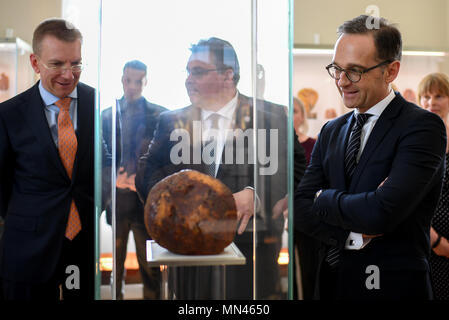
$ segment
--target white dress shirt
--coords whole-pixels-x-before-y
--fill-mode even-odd
[[[38,86],[41,97],[45,105],[45,114],[51,133],[53,140],[58,148],[58,117],[60,109],[54,104],[60,99],[52,94],[44,88],[41,81],[40,81]],[[71,101],[69,112],[75,131],[77,130],[77,87],[67,96],[72,98]]]
[[[208,110],[201,109],[202,129],[202,140],[203,144],[208,141],[209,141],[212,136],[216,138],[215,157],[215,175],[216,177],[221,161],[223,152],[226,142],[228,131],[234,129],[235,113],[238,103],[238,91],[236,95],[224,106],[219,110],[215,112]],[[215,132],[211,129],[212,125],[211,114],[216,114],[220,116],[218,122],[218,128]],[[256,201],[256,212],[260,211],[261,205],[260,199],[253,187],[249,186],[244,188],[254,190]]]
[[[395,97],[395,92],[391,89],[389,94],[382,100],[365,112],[372,115],[363,126],[361,136],[361,144],[359,152],[357,156],[357,162],[358,162],[365,146],[372,131],[377,121],[382,113],[385,109]],[[372,239],[363,239],[362,234],[358,233],[350,232],[345,244],[345,249],[352,250],[358,250],[363,248]],[[354,110],[354,115],[359,114],[358,108]]]
[[[227,130],[233,128],[233,123],[234,115],[238,102],[238,92],[225,106],[216,112],[211,111],[202,109],[201,113],[202,125],[202,137],[203,145],[212,136],[216,137],[215,160],[215,177],[218,171],[222,156],[222,154],[226,141],[226,136]],[[218,132],[211,132],[212,122],[213,121],[209,119],[212,114],[216,114],[220,116],[218,122]]]

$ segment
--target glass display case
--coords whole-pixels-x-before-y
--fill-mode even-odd
[[[96,207],[102,214],[98,216],[98,267],[100,278],[96,287],[97,299],[292,299],[292,265],[291,261],[292,225],[292,209],[294,133],[292,119],[292,1],[269,1],[211,0],[155,2],[109,0],[101,2],[100,19],[101,39],[96,127],[97,158]],[[106,146],[106,154],[101,153],[99,145]],[[131,288],[137,288],[136,294],[131,293]]]
[[[27,43],[19,38],[0,38],[0,102],[6,101],[19,93],[32,86],[34,82],[34,72],[29,61],[29,56],[32,51],[31,46]]]

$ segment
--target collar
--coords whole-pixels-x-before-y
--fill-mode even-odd
[[[366,113],[372,114],[372,115],[379,118],[382,113],[395,97],[396,96],[393,89],[390,89],[390,93],[382,100],[366,111]],[[354,114],[356,115],[360,113],[357,108],[356,110],[355,108]]]
[[[204,122],[208,117],[214,113],[218,114],[223,117],[229,119],[227,120],[232,120],[233,118],[234,113],[238,103],[238,91],[237,91],[235,96],[225,105],[222,108],[216,112],[211,111],[202,109],[201,112],[201,118]]]
[[[39,91],[42,98],[46,106],[53,105],[59,100],[61,99],[57,97],[44,88],[41,81],[39,81]],[[73,99],[77,99],[77,87],[75,87],[75,89],[67,96],[70,97]]]

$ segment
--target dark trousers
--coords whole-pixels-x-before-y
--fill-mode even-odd
[[[331,268],[327,262],[323,261],[321,266],[320,275],[320,300],[329,301],[337,300],[338,298],[337,290],[338,280],[338,268]]]
[[[84,228],[72,241],[64,238],[62,250],[55,272],[47,282],[34,284],[18,282],[2,279],[1,284],[4,300],[51,300],[55,301],[61,298],[64,300],[94,300],[95,282],[94,243],[93,233]]]
[[[315,295],[316,277],[318,268],[319,258],[318,253],[320,244],[319,241],[301,232],[295,231],[294,234],[294,243],[295,247],[298,251],[301,276],[302,291],[304,300],[313,300]],[[299,299],[299,292],[297,292],[297,284],[299,280],[297,277],[296,272],[294,272],[294,299]],[[295,259],[292,259],[294,264],[295,269],[296,271],[296,263]]]
[[[122,281],[125,274],[124,264],[126,259],[128,238],[131,230],[133,232],[136,248],[136,253],[139,269],[143,284],[143,299],[160,299],[160,272],[159,268],[149,267],[146,258],[146,240],[151,239],[146,230],[144,223],[144,208],[138,197],[137,193],[127,190],[117,189],[116,216],[117,217],[116,226],[116,252],[117,266],[116,291],[118,299],[123,299]]]

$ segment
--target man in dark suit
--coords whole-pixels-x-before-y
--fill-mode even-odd
[[[279,294],[280,286],[278,267],[276,261],[280,246],[280,235],[283,229],[283,222],[281,216],[274,220],[271,210],[279,199],[285,196],[287,188],[286,167],[287,160],[285,147],[287,143],[286,128],[287,120],[284,107],[260,100],[256,101],[256,119],[253,118],[253,100],[239,93],[236,87],[240,77],[237,55],[229,42],[216,38],[210,38],[192,46],[192,53],[187,65],[188,76],[186,80],[186,86],[192,105],[178,110],[162,113],[152,142],[146,154],[141,158],[136,178],[136,187],[143,200],[146,198],[152,186],[165,177],[183,169],[192,169],[212,175],[227,185],[233,193],[240,222],[235,240],[233,240],[246,257],[247,262],[246,266],[226,266],[226,298],[249,299],[253,297],[253,231],[257,233],[256,260],[256,297],[265,298]],[[181,273],[188,269],[179,270],[178,279],[177,298],[213,299],[224,297],[217,294],[221,290],[218,283],[208,273],[212,269],[203,267],[196,271]],[[216,146],[211,166],[204,161],[201,152],[202,145],[207,145],[208,133],[215,137]],[[258,138],[258,146],[264,148],[266,159],[262,164],[259,156],[253,154],[252,129],[257,128],[267,135]],[[255,160],[259,162],[257,169],[257,184],[254,183]],[[254,208],[255,196],[257,207]],[[255,219],[256,230],[253,229]]]
[[[133,60],[126,63],[123,69],[122,83],[124,95],[116,104],[116,160],[118,169],[116,195],[116,259],[117,263],[116,290],[118,299],[123,299],[123,291],[122,280],[125,272],[124,267],[127,251],[128,234],[132,230],[136,246],[136,253],[143,285],[143,299],[158,299],[160,295],[160,272],[158,268],[150,268],[146,260],[146,240],[150,239],[145,227],[143,218],[144,214],[143,204],[138,197],[135,186],[135,178],[138,158],[147,150],[149,144],[153,137],[154,130],[160,113],[167,110],[163,107],[149,102],[142,96],[142,92],[147,82],[147,66],[139,60]],[[112,130],[113,122],[112,107],[107,109],[102,113],[103,135],[109,153],[112,153]],[[109,205],[106,210],[108,224],[111,224],[111,213],[112,209]]]
[[[36,29],[33,36],[33,52],[30,56],[31,64],[36,73],[40,74],[40,81],[33,87],[0,105],[0,213],[5,219],[5,228],[0,247],[0,275],[5,299],[62,299],[94,298],[94,165],[94,89],[79,82],[82,66],[81,48],[82,36],[78,29],[64,19],[49,19],[41,23]]]
[[[438,117],[408,102],[392,90],[391,84],[399,72],[402,46],[401,35],[398,29],[382,18],[360,16],[341,25],[332,62],[327,68],[343,99],[344,104],[353,111],[327,123],[323,126],[313,152],[310,164],[295,194],[295,227],[322,241],[317,299],[431,299],[428,258],[430,250],[429,243],[430,222],[439,198],[443,174],[446,135],[444,126]]]

